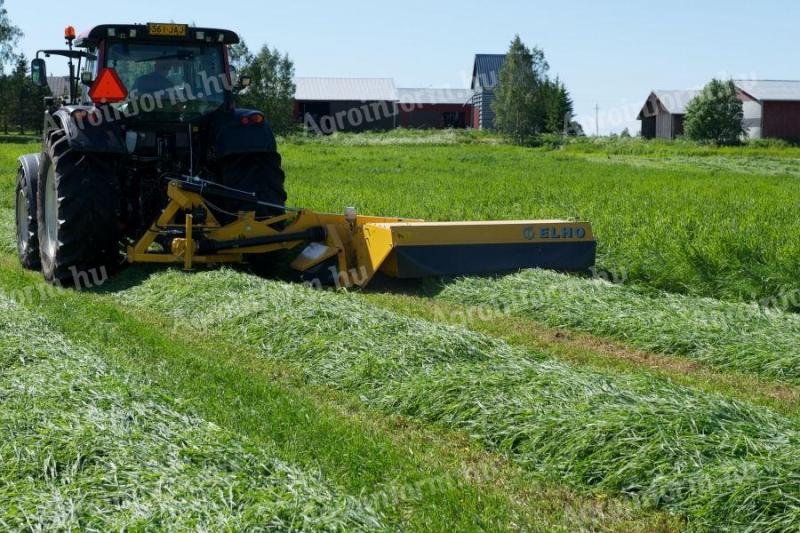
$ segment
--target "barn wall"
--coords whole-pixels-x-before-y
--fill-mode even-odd
[[[656,116],[656,137],[662,139],[672,139],[672,116],[668,113],[661,111]]]
[[[481,129],[494,129],[495,125],[495,114],[491,106],[494,99],[494,94],[493,90],[483,89],[483,91],[477,93],[474,100],[474,104],[477,111],[476,115],[478,118],[477,126]]]
[[[800,140],[800,102],[763,102],[763,129],[762,133],[765,138],[777,138],[791,140]]]
[[[339,131],[350,132],[356,132],[374,130],[380,131],[393,129],[399,125],[398,117],[399,111],[396,102],[388,102],[332,101],[330,102],[298,102],[298,109],[315,109],[313,124],[308,124],[308,117],[301,112],[298,119],[304,122],[306,128],[327,134]]]
[[[401,106],[400,117],[400,125],[405,128],[423,128],[470,127],[472,120],[472,106],[466,106],[462,104],[416,104],[413,109],[407,110]],[[458,125],[452,126],[446,122],[446,114],[455,114],[459,118]]]
[[[758,139],[762,138],[762,107],[760,103],[751,99],[743,99],[743,126],[747,133],[747,137],[753,139]]]

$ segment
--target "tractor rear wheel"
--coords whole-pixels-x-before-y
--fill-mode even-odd
[[[36,188],[37,176],[28,176],[21,164],[17,174],[15,194],[16,202],[16,228],[18,257],[23,267],[32,270],[39,270],[41,265],[38,236],[37,222]]]
[[[49,133],[38,179],[38,229],[42,270],[45,278],[49,283],[85,288],[81,285],[100,283],[105,280],[108,270],[118,265],[120,257],[120,188],[114,162],[101,155],[74,152],[69,147],[67,137],[62,129]]]
[[[221,177],[223,185],[243,191],[256,193],[258,200],[280,206],[285,206],[287,195],[285,189],[285,176],[281,166],[281,156],[276,152],[247,154],[230,156],[223,161],[221,169]],[[255,209],[257,216],[261,217],[278,215],[283,213],[282,209],[259,206]],[[240,204],[235,201],[225,202],[226,210],[232,213],[236,213],[241,210],[253,210],[253,205]]]
[[[276,152],[236,155],[223,160],[221,175],[223,185],[236,189],[256,193],[258,200],[280,206],[285,206],[287,195],[285,189],[285,175],[281,167],[281,156]],[[248,255],[248,261],[256,274],[271,277],[279,274],[282,268],[288,264],[288,256],[284,253],[274,252],[270,254]],[[224,204],[228,214],[221,215],[222,223],[234,221],[237,211],[253,211],[253,205],[230,201]],[[283,210],[264,206],[256,206],[256,217],[263,218],[283,214]]]

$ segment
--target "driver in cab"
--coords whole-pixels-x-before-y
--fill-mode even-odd
[[[139,95],[148,94],[155,94],[179,88],[184,84],[177,84],[168,77],[171,70],[177,66],[176,61],[165,60],[155,61],[155,66],[153,71],[147,74],[140,76],[135,82],[132,91]]]

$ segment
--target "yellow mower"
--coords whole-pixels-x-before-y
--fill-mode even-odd
[[[283,173],[275,139],[262,112],[235,107],[235,93],[247,85],[246,77],[234,83],[226,47],[240,41],[232,31],[176,24],[151,23],[144,25],[101,25],[78,36],[70,26],[65,32],[67,50],[40,50],[30,66],[34,83],[46,85],[46,64],[40,56],[60,55],[69,59],[69,98],[47,98],[42,152],[22,157],[16,185],[17,244],[20,260],[26,268],[41,269],[48,282],[75,285],[89,271],[121,263],[177,263],[190,270],[194,265],[264,261],[272,251],[298,249],[291,266],[307,280],[344,287],[365,287],[377,273],[402,278],[496,273],[534,267],[574,271],[586,270],[594,264],[596,244],[588,223],[557,220],[490,222],[427,222],[414,219],[362,216],[350,207],[340,216],[287,207]]]
[[[204,196],[215,196],[259,203],[249,192],[231,190],[210,182],[172,180],[168,187],[169,204],[160,217],[137,243],[128,248],[127,257],[130,262],[182,263],[185,269],[191,269],[194,263],[240,263],[249,254],[263,254],[306,245],[291,264],[306,280],[346,287],[365,287],[377,272],[399,278],[492,273],[535,267],[574,271],[585,270],[594,264],[595,244],[589,223],[557,220],[481,222],[426,222],[414,219],[362,216],[350,207],[342,215],[317,213],[309,210],[286,209],[283,215],[257,220],[254,211],[241,212],[235,221],[225,225],[219,223]],[[171,239],[171,249],[167,253],[149,251],[156,240],[171,235],[181,235]],[[265,207],[282,208],[269,204]]]

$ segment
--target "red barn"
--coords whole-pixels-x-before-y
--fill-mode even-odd
[[[473,127],[472,98],[472,91],[465,89],[401,88],[397,88],[397,92],[399,108],[399,126],[405,128],[464,128]]]
[[[744,124],[750,138],[776,138],[794,141],[800,141],[800,81],[754,80],[734,80],[735,84],[739,90],[744,109]]]

